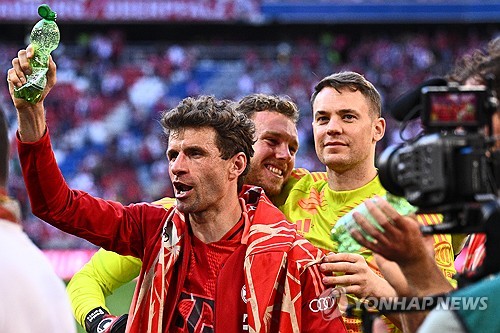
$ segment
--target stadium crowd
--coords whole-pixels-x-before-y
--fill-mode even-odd
[[[113,199],[124,203],[153,200],[173,194],[168,184],[167,162],[159,124],[150,120],[159,118],[160,111],[174,107],[185,95],[212,94],[219,98],[238,99],[250,93],[257,92],[290,96],[300,107],[299,137],[301,144],[295,166],[315,170],[324,170],[315,154],[311,126],[310,97],[314,83],[321,77],[342,70],[351,70],[364,74],[382,94],[385,111],[397,96],[431,76],[445,75],[458,57],[469,50],[480,47],[500,31],[454,31],[443,28],[433,31],[385,33],[336,33],[325,31],[314,36],[292,36],[277,42],[227,42],[222,39],[176,44],[166,41],[130,43],[123,32],[117,30],[90,34],[82,33],[76,41],[63,41],[53,55],[58,64],[58,83],[45,103],[54,149],[64,175],[71,187],[84,189],[94,195]],[[9,192],[23,204],[24,227],[36,244],[43,249],[94,247],[85,241],[57,230],[31,215],[15,149],[10,149],[14,152]],[[0,106],[6,110],[12,137],[17,127],[15,113],[4,81],[0,81]],[[1,42],[0,67],[4,73],[10,66],[10,60],[23,45]],[[388,120],[389,133],[377,149],[382,149],[399,140],[395,123],[388,114],[383,114]]]

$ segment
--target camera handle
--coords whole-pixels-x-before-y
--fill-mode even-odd
[[[457,280],[459,289],[460,288],[484,278],[489,275],[500,272],[500,258],[499,254],[500,234],[500,199],[488,202],[483,205],[483,209],[484,233],[486,234],[485,249],[485,257],[483,263],[477,270],[458,274]]]
[[[491,274],[500,272],[500,260],[498,244],[500,244],[500,199],[492,196],[488,196],[476,202],[466,203],[462,205],[463,209],[449,212],[443,213],[444,218],[443,223],[434,225],[422,226],[421,230],[423,234],[483,233],[486,233],[485,252],[485,257],[483,263],[478,269],[473,272],[465,272],[461,274],[457,274],[458,287],[460,288],[477,281]]]

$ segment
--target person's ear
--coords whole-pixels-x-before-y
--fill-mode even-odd
[[[384,136],[386,128],[386,122],[384,118],[380,117],[378,117],[378,118],[374,120],[373,127],[373,138],[374,142],[377,142],[381,140]]]
[[[246,155],[242,152],[235,154],[231,159],[231,166],[229,171],[231,175],[231,178],[238,178],[244,171],[247,165],[247,160]]]

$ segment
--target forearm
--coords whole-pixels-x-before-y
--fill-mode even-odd
[[[401,315],[403,332],[416,332],[417,330],[421,325],[429,313],[429,311],[417,311],[419,312],[414,312],[404,313]]]
[[[137,258],[122,256],[110,251],[105,251],[101,247],[92,257],[88,263],[83,266],[81,270],[77,272],[69,282],[67,289],[75,317],[84,328],[85,317],[93,310],[99,307],[103,308],[109,312],[104,299],[126,283],[131,281],[138,276],[141,268],[142,262]]]
[[[105,295],[98,281],[84,272],[80,271],[71,279],[67,287],[67,292],[70,299],[73,312],[75,318],[82,327],[85,327],[85,317],[89,312],[97,307],[102,307],[109,311],[105,304]]]
[[[18,127],[19,139],[23,142],[35,142],[41,139],[45,133],[46,129],[46,121],[44,109],[42,102],[28,107],[21,112],[19,109],[17,113],[18,117]]]
[[[454,289],[453,287],[443,274],[440,268],[436,264],[434,260],[431,256],[425,256],[417,261],[413,261],[402,264],[400,264],[401,269],[408,282],[408,286],[407,295],[399,295],[402,296],[419,296],[417,297],[428,296],[448,292]],[[423,274],[425,271],[425,277]]]
[[[397,297],[397,294],[395,290],[388,281],[383,278],[377,277],[377,279],[372,282],[378,281],[375,285],[372,294],[368,297],[373,297],[379,299],[379,300]],[[394,325],[398,328],[402,330],[403,325],[400,313],[395,313],[391,312],[389,313],[384,313],[384,316]],[[393,273],[393,270],[400,269],[395,263],[385,264],[385,272],[389,274]]]

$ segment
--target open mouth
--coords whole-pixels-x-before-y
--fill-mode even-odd
[[[177,198],[185,196],[193,187],[182,183],[180,182],[174,182],[173,185],[175,190],[175,194]]]
[[[270,171],[270,172],[279,177],[283,177],[283,175],[284,171],[283,170],[276,167],[268,164],[264,166]]]

